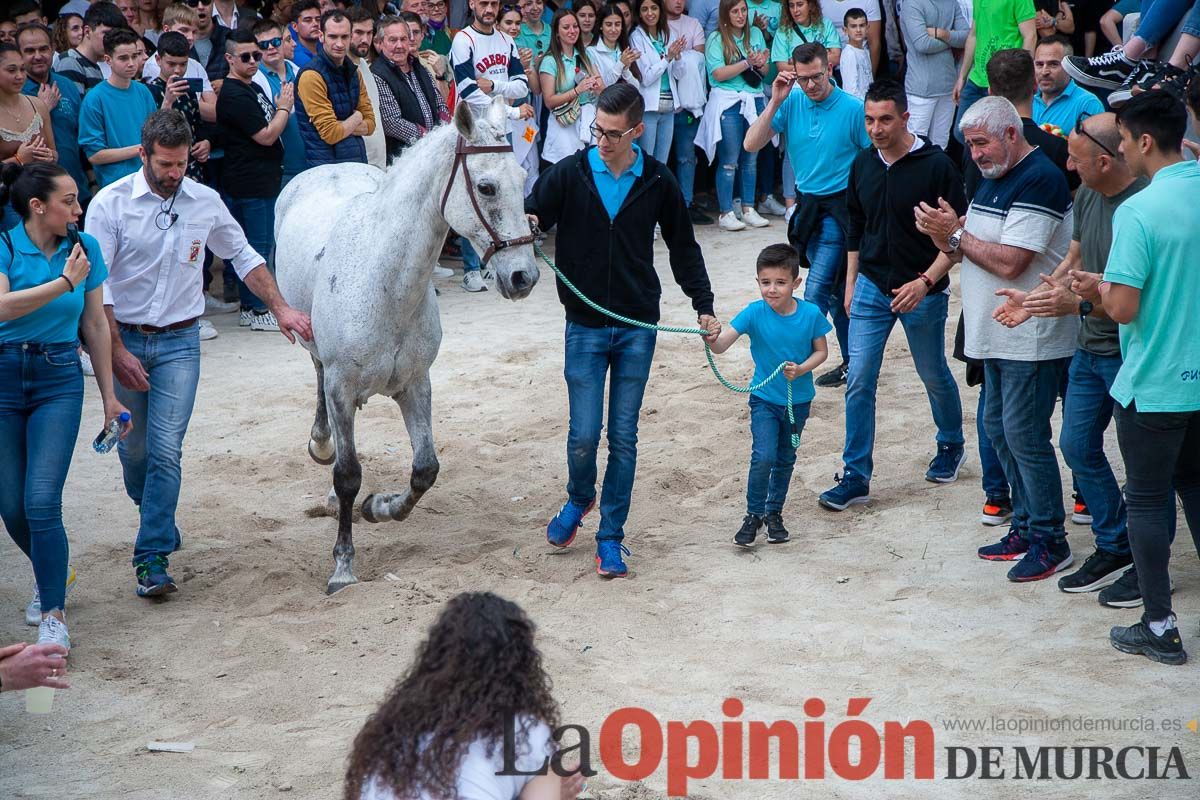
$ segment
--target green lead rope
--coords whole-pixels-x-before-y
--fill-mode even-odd
[[[698,335],[706,335],[707,331],[697,327],[678,327],[647,323],[620,315],[602,307],[583,294],[542,250],[538,244],[534,243],[535,252],[554,272],[562,283],[586,305],[592,309],[619,322],[635,327],[667,333]],[[710,367],[715,377],[725,388],[740,394],[750,394],[764,387],[783,374],[784,363],[780,363],[770,375],[758,383],[740,387],[726,379],[717,366],[710,347],[705,343],[705,353]],[[792,430],[791,444],[794,448],[799,446],[800,436],[796,426],[792,400],[792,382],[787,379],[786,384],[788,418]]]

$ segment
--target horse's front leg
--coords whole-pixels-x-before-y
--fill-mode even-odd
[[[432,433],[431,392],[429,376],[427,371],[421,379],[392,397],[400,407],[413,448],[413,463],[409,489],[401,493],[373,494],[364,499],[362,506],[362,518],[370,522],[379,522],[387,520],[404,520],[422,496],[435,482],[439,469]]]

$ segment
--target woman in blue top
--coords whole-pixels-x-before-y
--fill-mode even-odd
[[[58,164],[40,163],[25,167],[7,166],[1,176],[0,201],[10,201],[23,222],[0,235],[0,454],[0,515],[10,536],[32,562],[37,588],[30,610],[39,626],[39,642],[70,646],[63,612],[68,572],[68,542],[62,519],[62,492],[79,429],[84,389],[78,348],[80,328],[88,344],[104,408],[104,425],[126,411],[113,394],[109,328],[103,307],[102,284],[108,273],[97,241],[87,234],[73,232],[81,213],[75,180]]]

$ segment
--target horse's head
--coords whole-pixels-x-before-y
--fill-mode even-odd
[[[508,126],[505,101],[497,97],[483,114],[476,116],[467,102],[459,102],[454,113],[454,122],[458,135],[454,166],[442,200],[442,214],[448,224],[459,233],[465,236],[495,274],[497,287],[503,297],[514,300],[526,297],[537,283],[540,274],[534,256],[530,226],[524,211],[523,190],[526,173],[513,156],[507,136]]]

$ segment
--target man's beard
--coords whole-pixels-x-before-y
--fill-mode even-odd
[[[983,177],[987,179],[998,179],[1004,176],[1008,172],[1010,168],[1009,164],[1011,155],[1011,150],[1006,146],[1002,152],[1003,156],[1002,160],[994,163],[990,166],[986,168],[980,167],[980,171]]]

